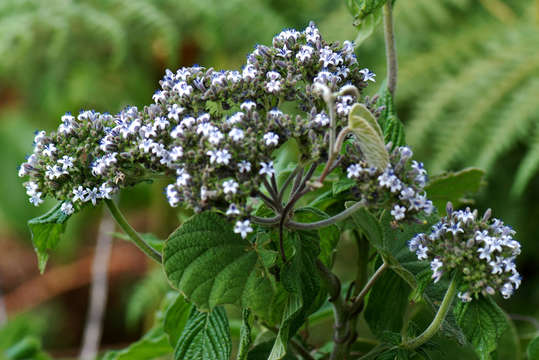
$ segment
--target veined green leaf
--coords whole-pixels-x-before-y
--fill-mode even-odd
[[[350,111],[348,119],[348,126],[354,133],[359,143],[362,152],[368,165],[381,169],[385,169],[389,163],[389,155],[385,147],[382,131],[375,118],[363,104],[355,104]]]
[[[55,207],[45,214],[39,217],[29,220],[28,223],[32,236],[32,240],[37,256],[39,269],[42,274],[45,269],[49,254],[49,251],[55,249],[60,240],[61,235],[65,232],[66,222],[70,216],[61,211],[61,203],[58,203]]]
[[[223,217],[213,212],[204,212],[193,217],[171,234],[166,243],[163,251],[165,272],[171,285],[182,293],[201,310],[210,310],[221,304],[235,304],[250,308],[256,313],[268,313],[268,303],[272,302],[273,289],[270,279],[265,273],[258,256],[250,243],[233,232],[232,225]]]
[[[503,312],[494,301],[489,297],[487,298],[484,297],[467,303],[458,302],[454,309],[455,316],[458,324],[464,333],[467,339],[474,347],[476,352],[481,360],[490,360],[490,353],[496,349],[499,337],[503,334],[507,326],[506,318]]]
[[[231,351],[231,340],[227,316],[223,307],[216,307],[210,312],[200,312],[193,308],[182,333],[174,352],[174,360],[181,360],[187,359],[191,360],[205,360],[209,359],[216,360],[229,360]]]

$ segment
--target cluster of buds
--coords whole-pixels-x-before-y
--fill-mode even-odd
[[[486,211],[483,217],[478,217],[477,210],[472,211],[468,208],[465,210],[453,211],[451,203],[447,205],[447,216],[442,218],[440,222],[434,225],[430,234],[417,234],[409,243],[409,249],[415,252],[419,260],[429,260],[435,283],[445,274],[456,275],[459,280],[459,290],[458,297],[464,302],[468,302],[480,295],[493,295],[498,292],[505,298],[509,298],[520,285],[521,279],[515,265],[515,258],[520,252],[520,243],[513,238],[515,231],[500,220],[490,218],[491,213],[490,209]]]
[[[361,157],[359,148],[355,156],[353,149],[348,152],[347,159],[348,163],[347,170],[347,178],[354,179],[358,182],[358,192],[364,201],[371,205],[380,207],[389,206],[391,214],[396,222],[413,219],[418,213],[422,212],[429,215],[435,210],[431,201],[427,199],[424,187],[428,179],[426,171],[421,163],[411,159],[413,153],[409,147],[396,147],[390,153],[388,166],[384,169],[370,167]],[[391,144],[387,144],[387,150],[391,150]]]

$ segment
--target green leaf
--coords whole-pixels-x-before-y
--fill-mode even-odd
[[[32,236],[32,240],[38,259],[38,266],[41,273],[43,273],[45,269],[49,254],[48,255],[49,250],[53,250],[59,242],[61,235],[65,232],[66,222],[70,216],[61,211],[61,203],[58,203],[55,207],[45,214],[39,217],[29,220],[28,223]]]
[[[473,346],[476,352],[481,360],[486,360],[490,359],[490,353],[496,349],[498,340],[505,330],[507,326],[505,314],[491,298],[482,297],[467,303],[458,302],[454,309],[455,316],[458,324],[464,333],[467,339]]]
[[[353,25],[358,29],[358,34],[355,40],[356,46],[360,45],[364,40],[371,36],[374,30],[380,23],[382,19],[382,7],[388,0],[346,0],[346,4],[350,12],[355,18]]]
[[[170,346],[175,347],[184,329],[188,319],[191,312],[192,305],[186,301],[181,294],[176,294],[175,299],[168,307],[165,312],[163,322],[164,332],[168,335]]]
[[[371,331],[378,337],[383,337],[384,333],[388,331],[393,332],[400,332],[403,324],[403,316],[406,309],[411,288],[402,278],[392,271],[386,271],[377,281],[371,290],[368,297],[364,315]]]
[[[373,115],[370,112],[364,105],[356,103],[352,108],[349,114],[348,121],[348,126],[354,133],[359,143],[362,152],[368,165],[381,169],[385,169],[389,162],[389,155],[386,149],[381,129]]]
[[[32,336],[28,336],[18,341],[16,344],[15,344],[5,350],[4,355],[6,360],[46,360],[51,358],[42,351],[41,343],[38,339]],[[0,356],[2,356],[1,352]]]
[[[332,192],[334,196],[347,190],[357,185],[356,181],[347,177],[342,177],[337,180],[337,181],[333,182],[332,187]]]
[[[363,19],[377,10],[381,9],[383,5],[388,1],[386,0],[346,0],[346,4],[348,8],[352,15],[357,19]]]
[[[223,217],[213,212],[204,212],[193,217],[171,234],[166,243],[163,251],[165,272],[171,285],[182,293],[201,310],[210,310],[221,304],[235,304],[250,308],[257,313],[267,313],[268,309],[267,303],[271,303],[273,291],[269,277],[265,274],[263,266],[259,263],[259,259],[251,244],[233,232],[232,225]]]
[[[240,339],[238,347],[237,360],[246,360],[250,345],[252,342],[251,328],[250,319],[250,311],[247,309],[243,309],[242,314],[242,323],[240,331]]]
[[[533,339],[532,339],[528,345],[527,350],[527,355],[529,360],[539,360],[539,336],[538,336]]]
[[[229,360],[231,351],[231,340],[227,316],[223,307],[216,307],[210,312],[200,312],[193,308],[183,332],[174,351],[174,359],[179,360],[189,359],[190,360],[205,360],[209,359],[216,360]]]
[[[432,201],[442,216],[446,214],[445,209],[447,202],[451,201],[456,208],[461,204],[470,201],[464,198],[466,194],[473,194],[478,191],[483,183],[484,171],[476,168],[467,168],[460,171],[445,173],[431,178],[429,182],[424,188],[427,193],[427,197]]]
[[[295,293],[289,295],[285,308],[279,330],[277,336],[270,353],[268,360],[280,360],[284,358],[287,353],[287,347],[288,341],[291,335],[290,332],[290,328],[293,320],[302,309],[303,303],[301,296]]]
[[[144,335],[141,339],[122,350],[116,350],[107,352],[103,357],[102,360],[146,360],[157,359],[172,353],[173,349],[170,345],[167,337],[161,325],[157,325]]]
[[[404,127],[402,123],[398,118],[395,111],[394,106],[393,98],[390,92],[387,88],[387,86],[383,86],[380,92],[380,97],[376,104],[377,108],[383,106],[384,108],[380,114],[378,121],[382,129],[384,136],[384,142],[387,143],[392,142],[393,148],[406,145]]]

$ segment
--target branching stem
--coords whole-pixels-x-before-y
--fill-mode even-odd
[[[137,247],[138,247],[147,255],[158,263],[162,263],[162,258],[161,254],[147,243],[144,240],[136,230],[132,228],[123,215],[117,206],[113,201],[109,199],[104,199],[105,203],[114,219],[123,230],[129,237]]]
[[[353,304],[351,310],[352,314],[356,312],[362,307],[363,301],[366,295],[389,266],[385,260],[382,264],[375,272],[371,277],[363,288],[359,293],[353,300]]]

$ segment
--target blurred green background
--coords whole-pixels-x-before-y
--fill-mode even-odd
[[[174,69],[196,63],[218,69],[240,68],[247,54],[256,43],[269,44],[275,34],[288,27],[302,29],[313,19],[326,40],[354,40],[357,34],[343,0],[226,0],[1,0],[0,5],[0,189],[0,287],[11,323],[19,322],[43,338],[45,347],[57,356],[72,356],[78,353],[88,300],[89,266],[102,209],[88,210],[72,219],[59,249],[53,254],[46,275],[39,276],[25,221],[46,211],[51,201],[36,209],[28,201],[16,169],[31,150],[34,130],[54,130],[65,112],[87,108],[115,113],[127,105],[143,106],[149,103],[166,68]],[[395,17],[399,71],[396,100],[398,113],[406,126],[408,142],[432,174],[474,165],[487,171],[485,187],[473,198],[478,209],[494,208],[494,215],[514,226],[524,249],[517,262],[524,281],[513,298],[500,304],[512,317],[523,340],[538,330],[532,322],[539,317],[539,242],[536,237],[539,209],[539,0],[396,0]],[[116,241],[110,270],[112,284],[105,322],[103,347],[118,347],[140,336],[140,331],[152,317],[146,315],[167,287],[159,270],[154,270],[134,248]],[[161,184],[142,185],[121,195],[121,206],[137,229],[164,237],[178,225],[178,218],[165,202]],[[356,49],[360,64],[376,72],[378,81],[367,92],[373,95],[384,78],[385,62],[381,28]],[[345,278],[347,259],[343,257],[340,269]]]

